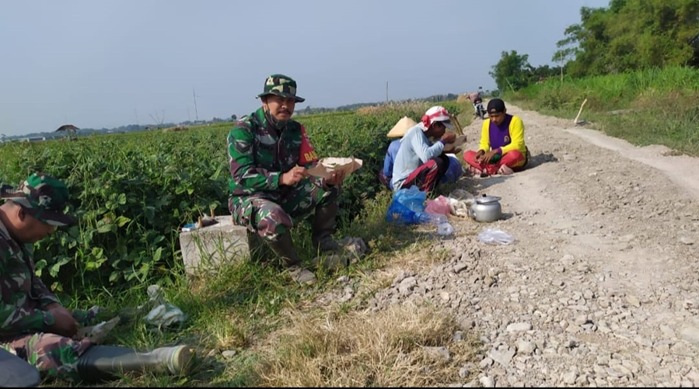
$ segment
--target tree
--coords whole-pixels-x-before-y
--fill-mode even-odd
[[[535,79],[534,73],[534,69],[528,62],[528,54],[519,55],[515,50],[508,52],[502,51],[501,58],[496,65],[492,67],[493,70],[489,73],[494,79],[499,90],[504,90],[508,88],[515,91],[527,86]]]
[[[557,43],[558,49],[551,60],[565,63],[566,70],[573,76],[600,75],[652,68],[661,68],[669,66],[699,66],[699,1],[695,0],[611,0],[609,9],[581,7],[581,23],[570,26],[565,30],[565,38]]]

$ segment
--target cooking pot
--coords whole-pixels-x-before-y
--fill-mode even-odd
[[[469,210],[469,216],[480,222],[491,222],[500,219],[502,215],[500,202],[498,201],[502,198],[495,196],[488,196],[485,193],[481,196],[475,197],[474,201]]]

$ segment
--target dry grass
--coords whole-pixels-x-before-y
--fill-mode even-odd
[[[258,366],[257,371],[261,379],[260,385],[269,387],[286,386],[374,386],[378,387],[415,386],[436,386],[463,381],[458,376],[459,368],[472,359],[476,351],[475,341],[471,339],[456,341],[452,339],[455,332],[460,330],[454,318],[449,314],[427,306],[418,307],[402,305],[377,312],[354,312],[339,315],[331,310],[316,315],[306,314],[295,311],[288,314],[288,325],[272,337],[265,349],[266,361]],[[448,357],[435,352],[435,347],[442,347],[450,352]]]
[[[456,100],[457,103],[461,103],[470,105],[471,103],[466,94],[462,94],[458,96]]]
[[[390,102],[386,104],[377,105],[364,107],[357,109],[357,115],[379,115],[398,110],[413,111],[420,112],[424,112],[430,105],[429,103],[422,101],[415,101],[411,102]]]

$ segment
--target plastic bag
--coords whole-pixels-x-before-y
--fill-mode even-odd
[[[449,164],[447,170],[440,180],[440,183],[452,183],[458,181],[462,177],[464,173],[463,166],[459,160],[459,159],[454,156],[449,156]]]
[[[402,224],[416,224],[425,222],[425,217],[424,213],[425,209],[426,192],[420,191],[417,186],[412,186],[407,189],[400,189],[395,193],[387,211],[386,217],[386,221],[390,222],[394,222]]]
[[[454,230],[453,226],[449,223],[448,222],[444,222],[437,225],[437,234],[441,236],[450,236],[454,234]]]
[[[449,199],[441,195],[436,198],[437,199],[431,200],[427,200],[427,204],[425,208],[425,211],[430,213],[448,215],[451,213]]]
[[[505,245],[513,243],[516,239],[514,237],[501,230],[488,228],[479,233],[478,238],[481,242],[489,244],[500,244]]]
[[[426,192],[420,191],[417,186],[414,185],[407,189],[404,188],[397,191],[394,195],[394,200],[399,202],[404,205],[411,210],[415,212],[424,212],[425,208]]]

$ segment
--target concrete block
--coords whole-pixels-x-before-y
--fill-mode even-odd
[[[218,223],[210,226],[189,231],[180,232],[179,240],[184,264],[187,275],[194,275],[202,272],[212,274],[227,265],[250,257],[250,250],[245,227],[234,225],[230,215],[214,217]]]

